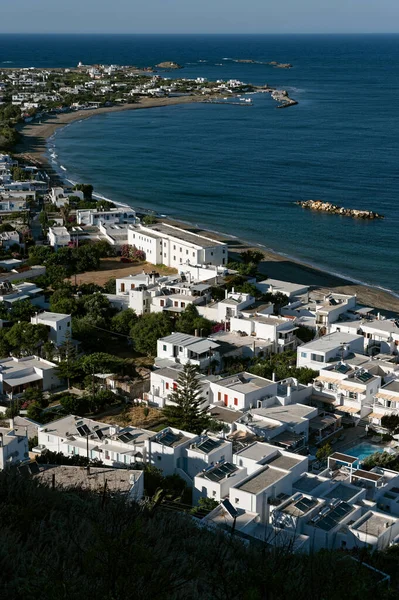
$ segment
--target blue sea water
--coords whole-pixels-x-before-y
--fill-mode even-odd
[[[177,75],[186,77],[235,78],[256,84],[269,84],[289,91],[300,104],[283,110],[265,93],[252,96],[254,103],[252,107],[193,104],[103,115],[70,125],[57,133],[50,143],[69,178],[93,183],[99,193],[119,201],[146,207],[263,245],[336,273],[399,293],[398,189],[399,107],[399,36],[269,36],[0,36],[0,66],[75,66],[78,62],[153,65],[162,60],[173,60],[185,66]],[[342,217],[316,214],[301,209],[292,203],[297,200],[318,198],[350,207],[372,209],[386,215],[383,221],[364,222]],[[231,58],[291,62],[295,68],[288,70],[274,69],[268,65],[233,63]]]

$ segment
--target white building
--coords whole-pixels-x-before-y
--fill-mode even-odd
[[[16,244],[20,245],[20,235],[18,231],[11,231],[7,232],[0,233],[0,241],[1,247],[7,250],[12,246]]]
[[[67,337],[71,338],[71,315],[49,312],[45,311],[45,312],[36,314],[35,316],[31,317],[31,323],[38,325],[39,324],[43,324],[49,328],[49,339],[57,346],[61,345]]]
[[[220,362],[219,345],[211,340],[182,333],[176,332],[168,336],[158,339],[157,344],[157,355],[155,362],[158,366],[163,366],[169,363],[169,366],[174,363],[178,363],[183,365],[189,363],[198,366],[200,370],[207,369],[213,361]]]
[[[314,388],[317,394],[317,399],[322,400],[320,394],[326,397],[326,403],[334,407],[336,411],[360,419],[372,412],[374,398],[378,391],[382,383],[382,379],[380,375],[375,375],[367,369],[367,365],[358,367],[354,367],[342,361],[320,370],[320,374],[314,381]],[[372,368],[373,363],[369,363]]]
[[[45,301],[43,289],[37,287],[34,283],[26,282],[14,285],[7,281],[3,281],[0,285],[0,302],[4,302],[7,308],[12,308],[13,304],[21,300],[29,300],[34,306],[43,307],[45,306]]]
[[[59,386],[60,382],[56,374],[56,365],[51,362],[35,356],[30,356],[21,358],[11,357],[0,360],[0,393],[10,398],[12,398],[23,393],[28,388],[33,387],[46,391],[51,390]]]
[[[60,187],[52,187],[49,195],[50,197],[50,201],[58,208],[64,207],[69,204],[69,196],[75,196],[82,200],[84,199],[84,195],[82,191],[76,190],[67,189]]]
[[[17,433],[11,424],[11,428],[4,427],[0,427],[0,471],[10,466],[17,465],[26,461],[29,457],[28,439],[27,435],[20,432]]]
[[[102,224],[131,223],[136,223],[136,213],[132,208],[126,207],[121,207],[117,208],[112,208],[108,210],[90,209],[80,209],[76,211],[77,225],[85,225],[98,226]]]
[[[307,367],[319,371],[324,368],[331,362],[342,360],[352,353],[357,353],[361,354],[363,351],[363,337],[361,336],[339,332],[335,332],[323,336],[297,348],[297,367]]]
[[[147,452],[145,444],[147,440],[154,436],[154,432],[129,426],[124,428],[72,415],[69,415],[39,428],[38,433],[38,446],[35,451],[41,452],[46,449],[55,452],[60,452],[67,456],[79,455],[94,460],[100,461],[107,466],[127,466],[147,461]]]
[[[182,365],[178,363],[172,366],[156,369],[151,372],[150,381],[150,390],[147,396],[150,403],[162,408],[169,403],[169,397],[171,393],[178,388],[178,383],[179,377],[183,369]],[[198,379],[201,385],[201,392],[204,399],[204,406],[209,405],[212,401],[212,394],[210,386],[211,382],[218,378],[212,375],[209,376],[198,373]]]
[[[169,427],[167,427],[158,433],[153,435],[147,439],[145,443],[147,462],[162,470],[165,476],[177,473],[183,477],[186,481],[190,481],[186,473],[186,450],[190,444],[194,443],[200,439],[197,435]]]
[[[225,407],[231,408],[237,410],[246,410],[260,406],[269,398],[271,398],[277,394],[277,383],[267,379],[246,372],[242,372],[235,375],[227,377],[218,381],[211,383],[211,387],[214,403],[223,403]]]
[[[394,319],[364,319],[355,321],[337,322],[331,325],[331,332],[336,331],[359,335],[363,335],[364,339],[364,350],[371,354],[385,353],[390,354],[397,354],[399,343],[399,327]]]
[[[257,315],[246,318],[242,315],[239,317],[230,318],[230,331],[243,332],[249,336],[254,336],[261,339],[270,341],[272,345],[272,351],[276,353],[282,352],[286,350],[294,350],[298,342],[294,332],[298,329],[294,320],[286,318],[278,317],[271,315]]]
[[[268,278],[268,279],[258,282],[255,284],[261,293],[266,294],[268,293],[273,294],[279,293],[287,296],[287,298],[291,300],[299,296],[306,295],[309,289],[309,286],[302,285]]]
[[[69,232],[66,227],[62,226],[57,227],[50,227],[48,231],[47,237],[50,245],[56,250],[61,247],[65,247],[69,245],[71,241],[71,237]]]
[[[131,227],[128,234],[129,244],[144,252],[146,256],[146,260],[154,264],[161,264],[181,270],[185,264],[202,265],[212,265],[217,266],[227,264],[228,254],[227,244],[207,237],[203,235],[195,234],[183,229],[164,223],[159,223],[150,227],[141,226]]]

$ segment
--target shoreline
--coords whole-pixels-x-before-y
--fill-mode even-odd
[[[215,232],[209,229],[166,216],[163,220],[180,227],[202,233],[206,236],[225,241],[229,246],[229,253],[233,256],[250,248],[260,250],[264,253],[265,259],[259,264],[259,271],[273,279],[279,279],[289,282],[307,285],[324,293],[332,290],[339,293],[356,294],[359,303],[381,310],[388,314],[399,313],[399,299],[394,293],[361,283],[353,281],[345,277],[329,273],[321,268],[307,264],[301,261],[265,247],[261,244],[246,242],[232,235]],[[25,124],[19,130],[22,136],[21,140],[17,145],[13,154],[20,160],[26,160],[41,167],[48,172],[51,180],[58,183],[67,180],[67,174],[63,177],[54,170],[46,155],[48,139],[59,129],[73,122],[90,118],[96,115],[116,112],[199,102],[206,100],[205,96],[181,96],[173,98],[143,98],[140,103],[94,109],[83,110],[51,116],[42,121]],[[131,206],[111,199],[115,204],[123,206]]]

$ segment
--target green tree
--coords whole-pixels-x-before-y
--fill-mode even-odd
[[[43,411],[39,404],[37,402],[33,402],[28,406],[27,411],[27,416],[34,421],[41,423],[42,421],[42,417]]]
[[[76,345],[72,343],[69,333],[68,333],[63,343],[59,348],[60,361],[58,362],[57,371],[57,376],[61,379],[66,380],[69,389],[72,381],[79,378],[83,373],[80,359],[78,357]]]
[[[203,518],[218,506],[220,506],[218,502],[212,498],[205,497],[201,497],[198,502],[198,505],[192,508],[190,511],[191,514],[200,518]]]
[[[40,347],[48,340],[48,334],[47,327],[41,324],[37,325],[24,322],[15,323],[11,329],[6,333],[6,338],[13,352],[18,355],[25,354],[37,354]]]
[[[248,250],[241,253],[240,257],[245,264],[249,264],[252,263],[256,265],[257,266],[264,258],[264,253],[260,251],[256,250]]]
[[[32,305],[29,299],[24,300],[18,300],[17,302],[13,303],[12,307],[10,311],[10,320],[15,321],[23,321],[30,322],[31,317],[35,315],[37,311],[37,307]]]
[[[189,304],[179,316],[175,325],[177,331],[193,335],[197,329],[199,334],[205,337],[211,333],[212,329],[212,322],[199,315],[198,310],[195,305]]]
[[[93,189],[94,189],[92,185],[90,184],[76,184],[74,188],[76,190],[82,191],[86,200],[92,200]]]
[[[114,278],[110,278],[104,285],[104,292],[108,294],[116,294],[116,279],[113,277]]]
[[[156,223],[156,219],[155,215],[149,214],[148,214],[143,217],[143,224],[147,226],[148,226],[152,225]]]
[[[124,364],[124,360],[113,355],[101,352],[98,352],[91,354],[84,357],[81,362],[82,368],[84,372],[90,375],[94,373],[119,373],[123,368]]]
[[[22,402],[32,404],[30,403],[35,402],[41,409],[46,408],[49,404],[48,399],[44,397],[43,391],[41,389],[34,387],[28,387],[25,391],[22,397]]]
[[[321,462],[326,461],[332,452],[332,448],[330,443],[326,443],[326,444],[322,446],[317,450],[316,455],[317,460]]]
[[[202,394],[202,389],[198,377],[198,371],[197,366],[187,363],[178,378],[177,389],[170,394],[169,399],[175,405],[166,405],[162,411],[169,425],[189,432],[198,434],[207,429],[210,423],[210,418],[206,410],[203,406],[205,400]]]
[[[72,414],[80,416],[83,416],[89,412],[90,408],[90,404],[87,396],[78,396],[70,394],[61,397],[59,401],[61,405],[67,414]]]
[[[394,415],[396,414],[388,415],[389,414],[382,416],[381,423],[382,427],[388,430],[388,432],[392,435],[394,435],[399,432],[399,415]]]
[[[170,318],[163,312],[161,313],[155,313],[142,315],[133,326],[130,333],[136,351],[142,354],[152,356],[156,356],[157,350],[157,339],[170,335],[172,328],[172,324]]]
[[[82,297],[79,303],[86,319],[87,323],[98,327],[107,328],[110,320],[116,312],[116,310],[111,304],[109,300],[103,294],[96,292],[97,293]]]
[[[130,332],[134,324],[137,322],[138,318],[134,310],[132,309],[126,309],[113,316],[111,322],[111,327],[112,331],[120,334],[129,335]]]

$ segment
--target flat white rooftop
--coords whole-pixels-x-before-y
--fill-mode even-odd
[[[323,336],[318,339],[298,347],[300,351],[307,350],[311,350],[323,352],[327,352],[335,349],[341,346],[355,341],[361,339],[363,340],[363,336],[354,335],[342,332],[333,332],[333,333]]]

